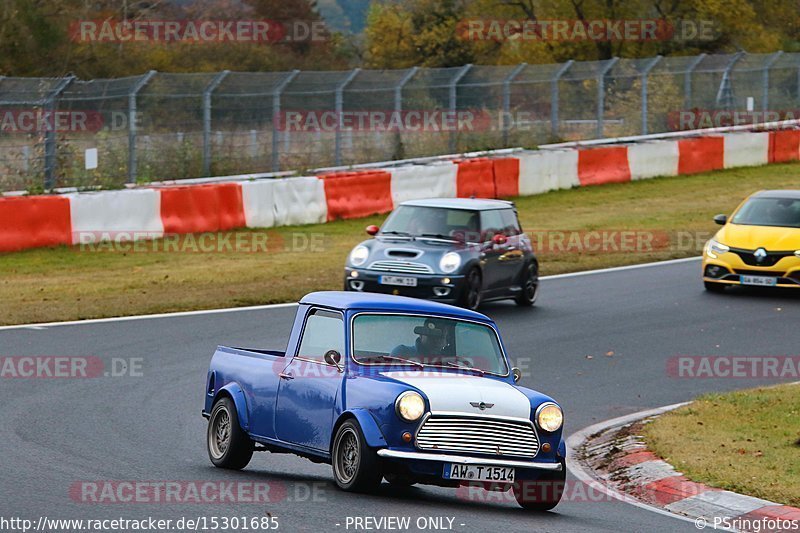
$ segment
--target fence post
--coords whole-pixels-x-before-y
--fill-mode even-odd
[[[687,110],[691,108],[692,98],[692,76],[696,68],[703,60],[706,56],[706,53],[702,53],[694,59],[689,65],[684,75],[684,109]]]
[[[277,119],[281,112],[281,96],[286,87],[295,79],[300,72],[299,70],[293,70],[276,86],[272,93],[272,139],[271,143],[272,149],[272,170],[276,172],[280,171],[279,140],[279,131]],[[289,132],[284,132],[287,136]]]
[[[648,135],[648,76],[652,70],[662,58],[662,55],[658,55],[645,65],[645,66],[641,74],[641,102],[642,108],[641,125],[641,135]]]
[[[605,77],[610,70],[619,60],[618,56],[610,59],[602,66],[597,78],[597,98],[596,135],[597,138],[602,138],[604,129],[605,93]]]
[[[527,63],[522,63],[514,68],[505,79],[503,83],[502,105],[503,109],[502,123],[503,135],[503,147],[508,147],[508,142],[510,124],[508,120],[510,114],[511,94],[511,84],[516,77],[522,72],[527,65]]]
[[[419,67],[414,66],[400,79],[394,90],[394,111],[397,115],[399,120],[403,109],[402,91],[407,83],[415,76],[419,69]],[[395,138],[394,159],[402,158],[402,127],[396,133]]]
[[[565,73],[570,69],[575,60],[567,60],[556,72],[551,81],[551,115],[550,119],[551,123],[551,135],[554,139],[558,137],[560,128],[559,119],[559,97],[560,99],[559,84],[560,80]]]
[[[213,92],[230,73],[230,70],[224,70],[215,76],[205,89],[203,93],[203,176],[210,176],[211,156],[211,98]]]
[[[341,166],[342,162],[341,145],[341,131],[343,127],[343,119],[342,115],[343,109],[343,91],[352,81],[360,71],[360,68],[355,68],[340,82],[336,89],[335,96],[335,111],[337,119],[337,125],[335,133],[335,166]]]
[[[53,128],[46,128],[45,136],[44,173],[44,189],[49,190],[53,188],[55,184],[55,173],[57,161],[57,144],[56,133]],[[63,92],[77,77],[70,75],[59,82],[56,86],[42,102],[46,115],[53,116],[56,110],[56,101]]]
[[[472,68],[472,64],[467,64],[461,68],[451,81],[449,88],[449,109],[451,116],[455,116],[457,109],[457,85],[468,72]],[[451,129],[449,141],[449,150],[452,154],[456,151],[457,143],[457,131]]]
[[[766,112],[768,109],[769,95],[770,73],[769,74],[770,69],[783,53],[783,51],[777,51],[768,59],[763,68],[762,89],[762,110]]]
[[[128,175],[127,183],[136,183],[138,162],[136,145],[137,133],[137,125],[136,121],[137,107],[137,94],[146,86],[156,73],[156,70],[151,70],[140,79],[133,87],[128,96]]]
[[[731,73],[736,63],[744,56],[744,52],[740,51],[734,55],[725,67],[716,98],[716,105],[719,106],[721,101],[726,109],[732,108],[735,104],[733,90],[731,79]]]

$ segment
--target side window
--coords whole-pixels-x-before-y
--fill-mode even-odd
[[[499,233],[503,233],[504,225],[500,210],[486,210],[481,212],[481,231],[483,235],[483,241],[486,242],[492,239],[493,236]]]
[[[508,236],[516,236],[522,233],[516,212],[512,209],[505,209],[500,212],[502,217],[504,233]]]
[[[343,317],[338,313],[324,310],[314,309],[307,317],[297,356],[318,362],[324,363],[324,354],[330,350],[335,350],[344,356],[345,346]]]

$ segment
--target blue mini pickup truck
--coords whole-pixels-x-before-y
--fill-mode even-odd
[[[494,490],[512,488],[517,501],[527,510],[551,510],[562,496],[566,473],[562,410],[553,399],[517,384],[522,374],[510,365],[495,323],[483,314],[444,304],[399,296],[346,292],[320,292],[307,295],[300,302],[286,352],[218,346],[211,362],[206,385],[203,415],[208,419],[207,446],[211,462],[220,468],[243,469],[256,451],[296,454],[314,461],[331,464],[336,484],[345,491],[369,491],[386,479],[392,485],[410,485],[416,483],[445,486],[478,485]]]

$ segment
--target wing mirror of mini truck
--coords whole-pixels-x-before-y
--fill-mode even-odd
[[[493,244],[498,245],[502,245],[506,244],[507,240],[506,236],[502,234],[497,234],[492,237],[492,240]]]
[[[378,226],[374,225],[370,225],[366,227],[366,233],[372,236],[376,235],[379,231],[380,229]]]
[[[341,372],[343,367],[340,365],[341,359],[341,355],[338,351],[334,350],[328,350],[324,355],[324,359],[327,364],[334,366]]]
[[[727,216],[724,214],[719,214],[715,216],[714,215],[713,219],[716,224],[721,225],[725,225],[727,222]]]
[[[513,378],[515,383],[519,382],[521,380],[522,376],[522,372],[519,368],[515,367],[513,367],[511,371],[512,371]]]

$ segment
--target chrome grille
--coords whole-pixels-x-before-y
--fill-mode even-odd
[[[388,272],[392,272],[412,274],[432,274],[433,270],[427,265],[420,263],[404,261],[383,260],[374,262],[369,267],[369,269]]]
[[[531,423],[509,421],[502,419],[448,416],[431,416],[423,424],[417,434],[416,441],[417,447],[423,450],[450,451],[455,452],[471,452],[494,455],[504,455],[526,457],[535,457],[539,448],[539,442]]]

